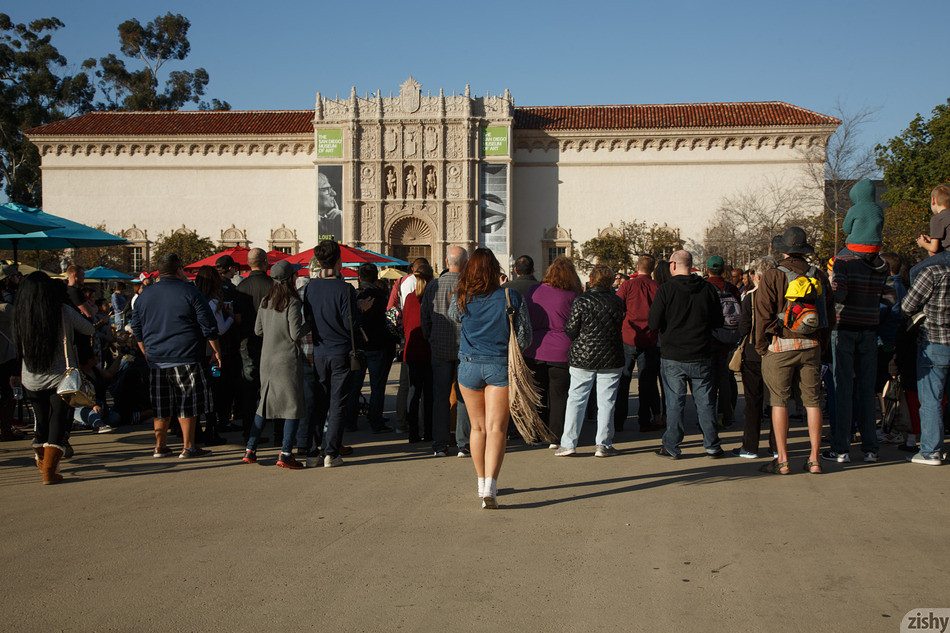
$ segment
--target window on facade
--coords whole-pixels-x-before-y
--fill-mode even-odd
[[[288,229],[284,224],[280,228],[272,229],[270,233],[270,238],[268,241],[268,250],[275,251],[290,255],[296,255],[299,250],[299,246],[301,242],[297,238],[295,229]]]
[[[273,250],[289,255],[294,255],[294,248],[290,246],[276,246]]]
[[[132,246],[130,249],[131,269],[134,271],[142,271],[146,268],[145,253],[145,248],[141,246]]]
[[[567,249],[566,247],[561,247],[555,246],[548,248],[547,266],[552,265],[555,259],[559,256],[566,255]]]

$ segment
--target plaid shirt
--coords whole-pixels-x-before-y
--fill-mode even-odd
[[[943,345],[950,345],[950,266],[936,265],[923,268],[917,275],[913,284],[901,304],[903,312],[909,316],[923,310],[926,319],[920,329],[919,339]]]
[[[457,359],[459,350],[460,324],[449,317],[449,306],[455,292],[459,276],[459,272],[448,272],[438,278],[428,283],[422,298],[421,311],[421,324],[424,337],[428,340],[431,350],[432,356],[441,359]]]
[[[768,347],[768,351],[773,352],[799,351],[813,348],[819,346],[819,341],[813,339],[795,338],[787,338],[775,337],[772,342]]]

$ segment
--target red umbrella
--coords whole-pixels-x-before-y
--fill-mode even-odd
[[[356,247],[351,247],[341,244],[340,246],[343,264],[348,265],[365,263],[382,264],[389,264],[393,262],[393,258],[375,254]],[[314,249],[311,248],[296,255],[287,258],[288,262],[307,266],[314,255]]]
[[[186,271],[198,270],[200,267],[205,265],[214,266],[218,258],[225,255],[230,255],[238,266],[240,270],[250,270],[247,260],[250,249],[242,247],[233,247],[193,263],[184,267]],[[267,254],[267,259],[269,266],[290,256],[286,254],[278,251],[269,251]]]
[[[358,273],[356,269],[348,268],[343,268],[341,272],[341,276],[348,279],[354,279],[358,278]],[[297,276],[304,277],[309,277],[309,269],[307,266],[303,266],[297,271]]]

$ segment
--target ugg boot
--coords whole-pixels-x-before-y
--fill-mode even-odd
[[[64,478],[57,472],[59,463],[64,454],[64,448],[48,443],[44,445],[45,452],[42,470],[44,484],[53,484],[61,482]]]
[[[44,455],[45,447],[42,445],[34,445],[33,448],[35,453],[35,457],[37,465],[41,472],[42,472],[44,465]]]

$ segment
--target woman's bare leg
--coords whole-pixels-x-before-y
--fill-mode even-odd
[[[486,433],[484,456],[484,467],[486,476],[497,480],[499,475],[506,448],[508,423],[509,419],[509,387],[495,387],[490,385],[485,387],[484,394],[484,425]]]
[[[467,389],[460,384],[459,389],[462,395],[469,418],[471,426],[469,441],[469,448],[478,478],[486,478],[485,460],[486,454],[486,400],[484,391]]]

